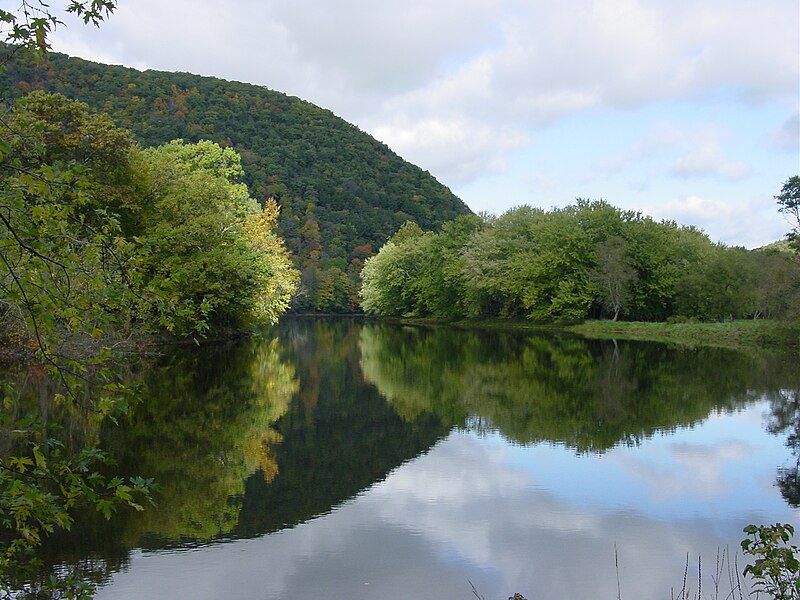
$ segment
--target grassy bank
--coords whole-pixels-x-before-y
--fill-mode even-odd
[[[401,323],[425,325],[448,325],[463,328],[504,329],[558,332],[567,332],[595,339],[627,339],[670,343],[688,346],[713,346],[731,348],[765,348],[783,350],[800,350],[800,323],[795,324],[766,320],[742,320],[722,322],[694,323],[632,322],[602,320],[589,320],[576,324],[546,324],[515,320],[460,321],[449,323],[427,319],[401,319]]]
[[[611,321],[590,321],[565,327],[569,331],[591,338],[622,338],[677,343],[685,345],[708,345],[737,348],[742,347],[791,348],[800,348],[800,324],[793,324],[764,320],[739,320],[726,322],[694,323],[615,322]]]

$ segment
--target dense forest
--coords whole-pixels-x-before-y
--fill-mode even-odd
[[[190,74],[147,71],[95,63],[57,53],[34,57],[5,46],[0,47],[0,60],[7,65],[0,77],[0,88],[17,97],[39,88],[88,103],[91,108],[111,116],[116,124],[131,131],[142,146],[157,146],[180,138],[191,144],[205,139],[236,150],[242,156],[243,178],[253,197],[263,203],[273,197],[280,206],[279,229],[303,277],[292,308],[301,311],[351,312],[358,307],[359,272],[363,263],[408,219],[432,230],[470,209],[430,174],[403,160],[386,146],[337,116],[308,102],[263,87]]]
[[[363,268],[362,306],[370,314],[395,317],[430,317],[442,319],[515,318],[547,322],[602,318],[649,321],[686,320],[715,321],[746,318],[795,319],[800,312],[800,262],[793,249],[770,248],[753,251],[712,242],[702,231],[665,221],[659,222],[636,212],[620,210],[606,203],[578,200],[573,206],[547,211],[522,205],[498,217],[462,216],[444,225],[439,232],[425,231],[413,221],[405,224]]]

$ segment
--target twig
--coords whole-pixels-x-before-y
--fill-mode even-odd
[[[483,596],[478,592],[473,583],[469,580],[468,581],[469,585],[470,583],[471,590],[474,596],[480,600],[485,600],[485,596]]]

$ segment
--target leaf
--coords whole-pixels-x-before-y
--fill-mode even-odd
[[[44,454],[40,450],[38,445],[34,445],[32,449],[36,464],[37,467],[43,470],[46,469],[46,460]]]

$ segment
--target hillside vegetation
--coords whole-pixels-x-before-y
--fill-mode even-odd
[[[0,46],[0,60],[6,63],[0,86],[17,97],[38,88],[88,103],[91,108],[111,116],[117,125],[129,129],[143,146],[157,146],[179,138],[191,143],[207,139],[233,148],[241,155],[244,178],[252,196],[263,203],[273,196],[281,207],[278,227],[302,274],[300,290],[293,305],[296,310],[348,311],[357,308],[358,274],[365,258],[373,254],[404,221],[412,220],[428,230],[469,211],[465,204],[430,174],[403,160],[386,146],[339,117],[308,102],[263,87],[184,73],[144,71],[95,63],[53,52],[38,60]]]

